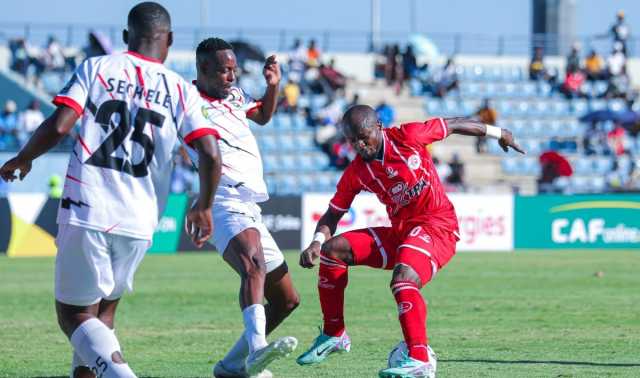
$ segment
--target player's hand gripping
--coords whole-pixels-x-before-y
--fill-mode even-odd
[[[315,260],[317,260],[320,255],[321,249],[321,245],[319,241],[313,241],[306,249],[301,252],[300,257],[299,263],[301,267],[308,268],[313,268],[315,265]]]
[[[211,208],[199,204],[198,200],[187,213],[185,221],[185,230],[196,247],[201,248],[207,240],[211,237],[213,230],[213,226]]]
[[[275,55],[271,55],[266,59],[264,67],[263,72],[267,85],[275,86],[279,84],[281,79],[281,72],[280,67],[276,59]]]
[[[20,159],[18,155],[5,163],[0,169],[0,177],[8,182],[14,181],[18,177],[21,181],[28,174],[32,167],[32,162],[27,160],[27,161]],[[16,170],[20,170],[20,175],[16,177]]]
[[[501,137],[498,142],[502,149],[506,152],[508,152],[509,147],[522,154],[525,154],[525,151],[516,143],[514,138],[512,134],[509,130],[502,128],[501,131]]]

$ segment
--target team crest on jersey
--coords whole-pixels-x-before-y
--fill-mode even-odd
[[[421,163],[421,160],[418,154],[413,154],[415,155],[411,155],[408,160],[408,165],[411,170],[415,170],[419,168]]]
[[[397,176],[399,172],[391,167],[386,167],[386,173],[388,177],[389,178],[393,178]]]

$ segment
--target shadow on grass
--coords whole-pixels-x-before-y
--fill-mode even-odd
[[[547,360],[504,360],[482,359],[439,359],[438,362],[465,363],[481,363],[504,364],[543,364],[566,365],[584,366],[601,367],[640,367],[640,363],[602,363],[583,361],[569,361]]]

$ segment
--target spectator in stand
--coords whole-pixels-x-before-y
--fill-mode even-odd
[[[88,35],[88,44],[83,48],[83,52],[86,59],[93,57],[111,54],[112,50],[113,50],[111,42],[109,38],[100,32],[96,31],[90,31]]]
[[[20,74],[26,78],[32,75],[35,82],[37,84],[40,76],[44,69],[44,65],[37,55],[24,39],[20,38],[9,41],[9,47],[11,54],[11,58],[10,69]]]
[[[65,65],[65,56],[61,45],[54,36],[49,36],[47,44],[44,50],[43,59],[46,69],[52,71],[64,71]]]
[[[449,184],[455,187],[459,190],[464,189],[464,165],[461,161],[458,154],[454,153],[450,162],[449,161],[449,165],[451,172],[446,181]]]
[[[626,65],[626,57],[622,51],[623,45],[617,41],[614,45],[611,55],[607,59],[607,63],[608,77],[616,76],[621,74],[624,66]]]
[[[603,60],[599,54],[595,50],[591,50],[590,54],[585,60],[585,71],[587,79],[591,81],[600,80],[606,79],[606,73],[604,70],[604,65]]]
[[[375,109],[377,117],[382,123],[385,128],[391,126],[395,119],[395,111],[393,107],[384,101],[382,101]]]
[[[320,76],[325,80],[334,91],[336,90],[343,89],[346,87],[347,80],[346,77],[335,69],[335,59],[331,59],[329,65],[320,64],[319,69]]]
[[[288,65],[289,67],[288,78],[294,82],[299,83],[302,79],[306,68],[307,54],[306,50],[302,44],[300,39],[295,39],[293,45],[289,54],[289,60]]]
[[[627,55],[627,41],[630,36],[630,30],[629,26],[625,22],[625,16],[624,11],[620,10],[617,14],[616,18],[616,22],[611,26],[610,30],[610,34],[612,35],[614,40],[614,44],[617,43],[621,44],[621,50],[623,54]]]
[[[624,65],[621,70],[619,74],[614,76],[609,77],[608,84],[607,88],[602,97],[610,99],[613,98],[629,99],[631,96],[631,84],[629,76],[627,74],[626,65]]]
[[[442,98],[446,96],[450,91],[458,88],[459,80],[458,82],[457,70],[453,58],[449,58],[445,65],[442,69],[438,74],[434,76],[435,88],[435,95]]]
[[[544,65],[544,61],[543,50],[541,47],[535,47],[534,54],[531,60],[529,67],[529,74],[530,80],[544,80],[546,75],[546,70]]]
[[[313,38],[309,43],[307,51],[307,65],[313,67],[318,67],[320,63],[321,55],[321,53],[319,49],[316,44],[316,42]]]
[[[32,100],[29,105],[28,108],[21,113],[19,119],[19,132],[21,144],[28,139],[31,134],[40,126],[44,120],[44,116],[40,109],[40,104],[38,100]]]
[[[567,99],[572,99],[586,97],[585,93],[582,92],[581,88],[584,83],[586,78],[583,72],[579,68],[575,66],[571,66],[568,70],[565,79],[560,88],[560,92],[564,94]]]
[[[476,113],[477,118],[484,124],[495,125],[497,124],[498,113],[492,105],[489,99],[485,98],[483,101],[481,106]],[[481,153],[486,152],[486,138],[482,137],[476,137],[476,152]]]
[[[399,44],[394,44],[396,45],[389,46],[386,51],[385,78],[388,86],[398,85],[398,82],[401,78],[401,71],[402,67],[397,63],[400,58],[400,53]]]
[[[417,66],[417,60],[412,47],[409,43],[406,48],[402,56],[403,76],[402,74],[403,84],[404,84],[412,79],[416,76]]]
[[[360,104],[360,95],[357,93],[355,93],[351,101],[348,105],[347,108],[349,108],[356,105]]]
[[[451,174],[451,169],[449,165],[439,160],[440,159],[434,156],[433,159],[434,166],[439,177],[442,183],[446,183],[446,181]]]
[[[570,54],[567,58],[566,65],[566,71],[576,71],[581,70],[580,49],[580,45],[578,42],[574,42],[572,46]]]
[[[18,124],[19,118],[17,112],[17,108],[16,103],[12,100],[7,100],[4,106],[4,108],[0,116],[0,150],[15,149],[19,147],[18,130]]]
[[[610,151],[616,156],[621,156],[625,153],[627,144],[628,144],[625,129],[619,124],[615,124],[614,129],[607,133],[607,139]]]
[[[283,89],[283,93],[281,105],[283,110],[288,113],[292,113],[292,114],[297,112],[297,106],[300,95],[300,89],[299,85],[290,79],[289,79]]]

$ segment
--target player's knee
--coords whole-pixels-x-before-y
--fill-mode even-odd
[[[420,277],[415,270],[411,267],[407,265],[403,264],[396,264],[393,271],[392,279],[390,283],[391,287],[400,282],[412,282],[418,286],[418,287],[422,287],[422,285]]]
[[[338,237],[334,237],[323,244],[321,248],[321,255],[337,260],[341,261],[346,262],[350,261],[350,249],[344,238]]]
[[[300,304],[300,298],[297,292],[294,292],[293,296],[288,297],[285,303],[285,307],[284,309],[287,314],[292,313]]]
[[[243,264],[243,275],[250,278],[254,278],[259,277],[264,278],[266,274],[266,265],[264,259],[261,252],[258,248],[252,248],[247,251],[242,260]]]

